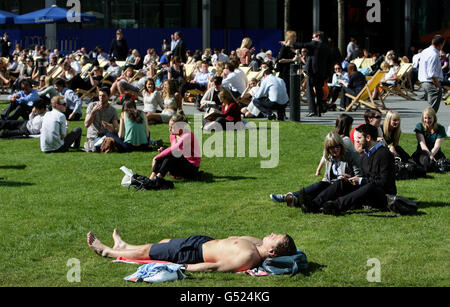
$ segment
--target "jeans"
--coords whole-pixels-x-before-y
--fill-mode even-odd
[[[64,140],[64,143],[58,150],[47,152],[44,153],[63,153],[67,152],[72,145],[72,143],[75,148],[79,148],[82,134],[82,132],[81,128],[77,127],[72,130],[72,132],[67,135]]]

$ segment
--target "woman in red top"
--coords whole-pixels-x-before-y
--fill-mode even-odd
[[[229,90],[223,89],[218,96],[222,104],[222,108],[221,113],[214,113],[215,119],[211,118],[208,120],[204,120],[204,125],[203,130],[211,130],[218,127],[215,125],[219,124],[222,128],[222,130],[227,130],[227,123],[233,123],[235,124],[242,121],[241,118],[241,111],[239,106],[236,102]]]

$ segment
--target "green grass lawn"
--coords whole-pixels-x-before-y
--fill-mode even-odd
[[[449,257],[449,175],[432,174],[426,179],[397,182],[399,194],[421,202],[420,215],[411,217],[385,218],[370,217],[356,213],[338,217],[318,215],[305,215],[297,210],[274,204],[269,198],[269,194],[293,191],[320,180],[313,175],[322,153],[322,141],[332,127],[284,122],[280,124],[280,158],[278,168],[262,169],[260,163],[264,158],[203,158],[201,169],[216,175],[212,183],[176,181],[174,190],[153,192],[129,191],[120,185],[123,175],[119,168],[125,166],[140,174],[149,176],[152,159],[156,153],[115,154],[105,155],[76,152],[48,155],[41,153],[38,139],[0,140],[0,234],[2,251],[0,255],[0,286],[154,286],[128,283],[122,279],[135,272],[138,266],[111,262],[95,255],[87,246],[86,233],[91,230],[106,244],[112,246],[112,231],[117,226],[126,242],[138,244],[155,242],[165,238],[184,237],[194,234],[200,234],[223,238],[233,235],[249,235],[261,238],[271,233],[289,233],[308,257],[310,268],[307,272],[291,277],[285,276],[256,278],[239,274],[190,274],[188,279],[178,282],[162,284],[166,287],[194,287],[375,286],[448,286],[450,282]],[[370,268],[366,261],[376,257],[381,263],[381,283],[369,283],[365,277]],[[81,283],[67,282],[68,260],[79,259],[81,267]],[[167,125],[149,127],[153,138],[169,142]],[[414,135],[402,135],[401,144],[407,152],[412,153],[417,145]],[[450,144],[446,141],[442,149],[450,155]],[[82,126],[82,122],[72,123],[69,127]],[[205,143],[211,135],[206,134],[202,137]]]

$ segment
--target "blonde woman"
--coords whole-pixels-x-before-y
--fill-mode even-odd
[[[360,160],[358,158],[357,153],[347,150],[345,146],[342,137],[335,131],[331,131],[326,137],[324,143],[324,150],[323,155],[326,161],[326,171],[322,181],[302,189],[297,192],[284,195],[277,195],[273,194],[269,196],[273,201],[279,203],[286,202],[289,207],[300,207],[304,213],[319,213],[320,206],[328,200],[326,197],[326,190],[330,188],[336,183],[340,181],[345,181],[350,178],[357,176],[361,176]]]
[[[149,124],[169,123],[169,122],[173,115],[175,115],[178,113],[182,113],[182,97],[178,91],[177,86],[175,80],[165,80],[163,88],[163,98],[164,108],[162,113],[148,113],[146,114]]]
[[[297,40],[297,33],[294,31],[287,31],[285,35],[285,40],[282,46],[278,55],[277,62],[277,69],[280,73],[279,77],[285,81],[287,91],[290,92],[290,65],[297,60],[296,54],[294,50],[294,44]]]
[[[254,52],[255,48],[251,48],[252,42],[253,41],[249,38],[247,37],[242,40],[242,42],[241,47],[237,50],[237,54],[240,59],[240,63],[244,66],[249,66],[253,52]]]
[[[441,149],[444,139],[447,137],[445,127],[439,124],[435,110],[432,108],[426,108],[422,114],[421,123],[417,124],[415,131],[418,143],[417,149],[412,158],[420,165],[424,167],[427,172],[436,170],[436,164],[438,160],[446,158]]]
[[[405,163],[411,158],[402,147],[399,146],[399,143],[402,131],[401,130],[401,120],[400,116],[398,112],[394,110],[390,110],[386,115],[383,127],[384,140],[388,146],[389,150],[393,153],[395,157],[399,157]]]

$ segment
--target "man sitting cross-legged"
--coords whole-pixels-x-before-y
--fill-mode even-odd
[[[113,248],[107,247],[90,231],[87,235],[87,241],[89,246],[94,252],[103,257],[107,257],[111,258],[122,257],[132,260],[149,260],[166,261],[185,265],[186,271],[193,272],[239,272],[258,267],[266,258],[293,255],[297,252],[294,240],[288,235],[280,235],[272,234],[266,237],[262,240],[251,237],[231,237],[222,240],[218,240],[204,236],[192,236],[186,239],[169,239],[163,240],[156,244],[150,244],[138,246],[131,245],[123,241],[119,235],[116,228],[113,234],[114,244]]]

